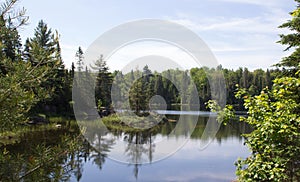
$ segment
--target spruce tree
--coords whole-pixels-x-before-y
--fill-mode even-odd
[[[82,47],[79,47],[75,55],[77,67],[77,71],[80,72],[83,70],[84,61],[84,57],[83,54],[84,54],[81,48]]]
[[[95,65],[91,65],[92,69],[97,71],[96,84],[95,88],[95,92],[96,102],[100,101],[104,107],[110,107],[111,105],[111,88],[113,80],[113,78],[111,72],[109,72],[109,69],[106,63],[103,59],[103,55],[100,55],[99,59],[96,60],[94,64]]]
[[[282,59],[281,62],[276,65],[277,66],[284,68],[286,76],[287,75],[295,75],[295,73],[299,70],[300,64],[300,38],[299,40],[300,34],[300,0],[295,0],[297,4],[297,9],[290,13],[292,19],[278,27],[281,28],[286,28],[292,31],[291,33],[285,35],[283,34],[280,35],[281,40],[280,38],[279,44],[280,43],[287,46],[288,47],[284,50],[287,51],[291,49],[295,49],[295,51],[293,51],[291,55]]]

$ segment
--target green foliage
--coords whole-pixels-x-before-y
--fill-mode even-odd
[[[46,78],[41,84],[41,88],[47,91],[48,98],[44,97],[45,96],[40,97],[40,101],[37,105],[31,112],[43,112],[62,113],[71,112],[71,109],[68,103],[71,99],[71,89],[72,77],[69,75],[67,70],[65,70],[61,56],[61,50],[59,42],[59,37],[58,32],[53,33],[46,23],[42,19],[36,28],[34,33],[34,37],[27,40],[25,45],[24,58],[28,61],[33,65],[41,69],[44,68],[49,69],[45,76]]]
[[[209,79],[213,82],[222,79],[223,75],[224,75],[228,92],[227,97],[227,103],[233,106],[234,110],[244,111],[243,100],[235,97],[235,92],[237,88],[237,84],[244,88],[248,88],[251,95],[259,94],[263,88],[267,86],[270,88],[272,87],[272,80],[279,74],[279,70],[269,70],[265,71],[261,69],[250,71],[247,68],[235,70],[224,69],[220,65],[217,70],[213,68],[192,68],[189,72],[176,69],[170,69],[159,73],[152,71],[146,66],[141,70],[134,70],[124,75],[122,72],[118,71],[111,75],[114,77],[114,86],[113,97],[116,98],[124,103],[123,99],[128,93],[131,108],[137,112],[148,110],[149,100],[155,95],[159,95],[163,97],[167,105],[167,109],[174,109],[175,105],[185,106],[187,105],[194,106],[198,98],[200,105],[200,110],[206,110],[207,108],[205,104],[207,102],[213,97],[211,96],[219,97],[217,92],[212,92],[210,86]],[[186,108],[188,109],[199,110],[198,105],[197,108]],[[100,88],[98,86],[95,93],[98,93]],[[100,80],[106,77],[102,76]],[[197,98],[193,97],[198,94]],[[105,97],[102,95],[101,99]]]
[[[127,74],[124,77],[127,83],[127,88],[130,87],[129,94],[129,99],[131,108],[137,113],[142,115],[143,111],[146,111],[150,109],[149,105],[150,99],[154,96],[158,95],[162,97],[166,103],[167,109],[171,109],[171,104],[180,104],[182,100],[187,101],[187,95],[183,95],[183,97],[179,96],[178,91],[175,85],[182,87],[180,88],[186,92],[188,88],[183,89],[183,84],[184,79],[183,75],[186,74],[182,71],[178,70],[167,70],[161,73],[153,72],[149,69],[147,65],[143,68],[143,72],[137,70]],[[162,103],[151,103],[160,107]],[[177,75],[178,79],[174,77]],[[181,104],[187,104],[186,102]],[[189,82],[186,83],[189,84]]]
[[[79,47],[75,55],[76,59],[77,68],[78,72],[84,71],[83,70],[84,61],[83,63],[84,59],[83,53],[84,54],[81,47]],[[74,68],[74,65],[73,66]]]
[[[35,37],[27,40],[24,51],[22,51],[22,47],[20,37],[18,33],[18,28],[24,25],[28,19],[25,15],[25,10],[18,11],[13,8],[17,0],[10,0],[5,2],[1,5],[0,12],[0,81],[1,85],[0,92],[0,130],[13,129],[16,125],[24,123],[31,112],[43,111],[44,106],[48,105],[63,106],[58,110],[63,110],[69,106],[70,96],[70,87],[72,80],[69,76],[64,68],[61,57],[58,32],[54,35],[43,21],[40,21],[38,26],[35,30]]]
[[[300,115],[300,81],[299,77],[283,77],[275,79],[272,89],[265,88],[259,95],[252,96],[245,88],[239,88],[236,97],[244,100],[244,105],[247,110],[247,117],[240,117],[240,121],[247,123],[253,128],[252,132],[243,136],[246,138],[246,143],[253,154],[245,159],[239,159],[236,164],[237,165],[237,169],[236,173],[240,181],[297,181],[300,177]],[[211,111],[218,112],[218,121],[222,121],[226,125],[234,116],[231,105],[228,105],[223,109],[214,101],[209,101],[207,104]]]
[[[279,74],[280,70],[269,70],[265,71],[261,69],[253,70],[255,71],[250,71],[246,68],[240,68],[236,70],[230,70],[219,66],[218,70],[213,68],[209,69],[210,68],[191,68],[190,72],[192,79],[196,86],[199,95],[200,103],[200,109],[205,111],[206,107],[204,103],[207,103],[212,97],[211,89],[209,84],[209,77],[212,82],[219,79],[223,76],[220,73],[221,70],[225,79],[226,86],[228,91],[226,100],[228,104],[233,105],[234,109],[240,111],[245,110],[242,99],[235,98],[235,94],[238,84],[242,88],[248,89],[251,95],[255,95],[260,93],[264,87],[268,86],[270,89],[272,86],[272,80]]]
[[[38,99],[36,96],[37,94],[41,95],[45,92],[41,89],[37,90],[33,90],[34,87],[39,87],[42,80],[44,80],[44,73],[48,70],[42,69],[38,69],[30,65],[29,63],[21,62],[16,63],[6,59],[1,62],[10,66],[9,72],[4,76],[0,77],[1,86],[0,91],[0,121],[1,129],[10,129],[14,127],[19,123],[24,121],[27,114],[33,105],[37,103]]]
[[[168,122],[166,122],[166,118],[159,115],[155,115],[148,117],[141,117],[123,116],[119,116],[115,114],[103,117],[101,120],[96,120],[92,122],[86,123],[88,122],[83,122],[82,125],[87,126],[93,128],[99,127],[100,128],[104,126],[111,131],[114,132],[118,131],[119,132],[140,132],[145,131],[150,132],[154,132],[161,128],[171,124]]]
[[[221,107],[217,102],[213,100],[209,100],[206,104],[207,104],[207,107],[211,110],[209,111],[217,113],[217,120],[218,122],[222,122],[224,125],[228,125],[227,124],[231,119],[235,117],[234,110],[233,111],[233,106],[229,105],[226,105],[225,108],[221,108]]]
[[[292,17],[292,19],[278,27],[281,28],[287,28],[292,31],[292,32],[286,35],[281,34],[280,36],[281,40],[278,42],[280,43],[287,46],[286,50],[291,50],[289,49],[294,48],[295,50],[290,56],[283,58],[281,62],[275,66],[277,66],[285,68],[285,70],[284,74],[290,76],[295,74],[299,69],[300,65],[299,61],[300,57],[300,39],[299,41],[300,33],[300,7],[299,9],[300,2],[296,0],[297,4],[297,9],[290,13]]]
[[[280,35],[281,39],[279,43],[289,46],[285,49],[295,48],[295,51],[289,56],[283,59],[277,66],[283,67],[287,69],[284,73],[286,76],[275,79],[272,89],[265,88],[258,96],[252,96],[243,89],[239,90],[236,97],[243,98],[245,107],[248,111],[248,117],[241,119],[252,125],[254,129],[252,133],[245,135],[246,139],[246,143],[252,152],[252,155],[243,160],[239,159],[237,163],[237,174],[240,181],[299,181],[300,177],[300,96],[299,60],[300,44],[299,40],[300,34],[300,10],[299,1],[297,0],[298,5],[296,10],[291,13],[293,19],[280,26],[280,28],[288,28],[294,32],[287,35]]]
[[[254,130],[250,133],[245,135],[247,145],[252,152],[250,156],[245,159],[239,159],[236,164],[237,168],[236,173],[240,181],[298,181],[300,178],[300,114],[300,100],[299,55],[299,29],[299,14],[300,10],[299,5],[297,9],[292,13],[293,19],[279,27],[284,28],[288,28],[294,31],[294,34],[285,35],[281,35],[280,43],[288,46],[287,50],[293,47],[296,48],[292,55],[283,59],[282,62],[276,65],[287,69],[283,73],[279,72],[273,74],[268,70],[265,75],[265,80],[262,80],[264,74],[262,70],[254,71],[253,84],[248,88],[244,86],[240,88],[236,94],[237,98],[243,101],[244,105],[248,112],[248,116],[240,119],[251,125]],[[217,111],[221,109],[215,102],[212,101],[207,104],[213,111]],[[226,108],[221,112],[221,116],[224,114],[230,116],[230,114],[226,114]],[[273,81],[273,85],[269,84],[273,77],[278,77]],[[281,75],[289,75],[284,77]]]
[[[292,77],[284,77],[275,80],[272,90],[265,89],[261,94],[253,97],[242,89],[237,94],[238,97],[243,97],[245,102],[245,106],[248,110],[248,117],[241,119],[253,126],[254,131],[251,133],[244,136],[247,138],[246,143],[253,153],[253,154],[244,160],[239,160],[237,163],[237,174],[241,181],[297,181],[300,177],[300,119],[299,115],[300,107],[300,79]]]
[[[0,177],[1,181],[70,181],[70,169],[76,170],[77,165],[76,164],[78,158],[73,157],[82,149],[84,142],[78,130],[77,125],[74,126],[68,130],[55,128],[45,128],[41,129],[37,128],[31,128],[25,132],[21,128],[22,136],[21,138],[22,142],[14,145],[1,146],[0,159]],[[45,135],[51,138],[51,140],[45,140]],[[23,141],[29,139],[30,143]],[[40,138],[33,138],[38,137]]]
[[[102,102],[101,99],[98,99],[97,105],[97,109],[100,111],[102,106]]]
[[[101,54],[100,58],[95,61],[94,66],[92,66],[92,69],[96,70],[98,73],[97,72],[95,94],[96,100],[101,100],[101,105],[105,107],[110,107],[111,103],[111,90],[113,79],[112,74],[109,70],[108,65],[107,67],[105,60],[104,62],[103,57]]]
[[[28,111],[38,102],[38,95],[46,97],[44,89],[33,89],[40,87],[41,83],[45,80],[45,76],[49,70],[46,68],[39,68],[27,62],[21,60],[22,55],[20,51],[20,42],[17,28],[23,25],[28,20],[24,16],[25,11],[14,11],[13,7],[16,1],[8,1],[1,5],[0,11],[1,15],[0,24],[1,27],[0,32],[0,50],[1,48],[0,56],[0,81],[1,85],[0,92],[0,119],[1,131],[14,128],[17,125],[25,121]],[[12,14],[16,16],[11,17]]]
[[[141,78],[136,80],[131,87],[129,93],[129,99],[131,107],[131,109],[135,111],[136,114],[138,114],[142,111],[144,111],[149,108],[145,107],[147,106],[147,102],[149,101],[149,98],[147,98],[144,88],[145,87],[147,83],[143,81],[143,77]]]

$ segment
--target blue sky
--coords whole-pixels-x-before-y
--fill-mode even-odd
[[[21,30],[21,35],[24,41],[26,37],[33,37],[33,31],[40,19],[43,19],[53,30],[57,29],[61,36],[62,55],[67,67],[75,60],[75,53],[79,45],[82,46],[84,50],[103,33],[116,26],[129,21],[150,18],[169,20],[184,25],[199,35],[211,49],[215,55],[219,63],[228,68],[249,67],[251,70],[259,68],[267,68],[271,65],[280,61],[282,57],[290,54],[282,51],[285,47],[275,43],[279,40],[278,34],[287,32],[289,31],[276,28],[291,17],[287,14],[294,9],[296,5],[293,0],[187,0],[129,0],[125,1],[119,0],[110,0],[106,1],[92,0],[87,1],[79,0],[75,1],[67,0],[53,0],[49,1],[27,0],[21,0],[17,6],[25,7],[30,18],[28,26]],[[109,65],[113,70],[115,65]]]

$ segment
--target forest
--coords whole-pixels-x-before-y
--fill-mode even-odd
[[[33,37],[29,37],[25,41],[20,39],[19,28],[26,28],[27,17],[24,9],[19,10],[14,7],[16,0],[9,0],[1,4],[0,12],[0,133],[5,133],[24,126],[35,116],[43,116],[48,119],[52,117],[59,117],[74,119],[72,95],[73,84],[78,84],[74,77],[75,72],[81,74],[81,81],[88,80],[92,76],[96,76],[95,91],[96,103],[99,113],[108,108],[113,111],[112,85],[116,86],[118,90],[113,97],[122,99],[125,95],[129,95],[130,109],[139,114],[149,110],[149,100],[156,95],[160,95],[165,99],[168,110],[179,110],[181,106],[192,105],[195,99],[192,95],[194,94],[193,83],[196,88],[200,106],[192,110],[208,111],[207,103],[212,99],[209,79],[215,80],[220,76],[225,77],[226,91],[226,100],[232,111],[246,111],[248,116],[242,120],[255,128],[253,132],[245,136],[247,145],[253,153],[250,157],[237,163],[237,175],[241,181],[296,181],[300,179],[300,103],[300,74],[299,70],[300,48],[300,2],[296,0],[298,8],[291,13],[291,20],[279,27],[291,29],[292,33],[285,35],[280,35],[279,43],[287,46],[287,50],[293,50],[292,54],[281,61],[270,69],[265,70],[261,69],[251,70],[242,67],[236,70],[225,68],[220,65],[216,68],[203,67],[186,70],[172,69],[159,73],[149,69],[147,65],[141,70],[133,70],[126,74],[108,67],[103,55],[99,55],[99,59],[92,66],[94,70],[89,70],[84,60],[84,52],[79,45],[78,51],[74,53],[74,60],[70,69],[66,69],[61,53],[59,31],[51,29],[45,21],[40,20],[35,28]],[[182,90],[187,90],[183,96],[178,93]],[[5,152],[1,151],[0,162]],[[180,86],[175,88],[174,82]]]
[[[61,52],[59,42],[59,35],[57,31],[53,32],[42,19],[34,31],[34,37],[28,38],[23,47],[20,38],[18,34],[17,27],[22,26],[23,21],[14,23],[9,18],[9,22],[2,31],[6,31],[3,37],[3,47],[1,55],[3,58],[1,64],[1,83],[3,84],[1,97],[1,120],[2,128],[8,127],[12,127],[25,121],[28,117],[40,114],[44,114],[48,116],[65,115],[63,116],[73,117],[72,100],[72,89],[74,73],[77,72],[82,74],[82,78],[87,80],[96,73],[95,94],[98,108],[103,107],[111,108],[111,86],[114,81],[121,92],[119,97],[129,91],[131,107],[134,111],[145,110],[150,98],[155,95],[160,95],[165,98],[168,109],[175,108],[180,105],[191,104],[194,98],[191,98],[192,84],[194,84],[198,92],[200,104],[200,110],[207,110],[206,104],[211,98],[211,91],[209,83],[209,78],[217,77],[220,72],[223,74],[226,82],[227,98],[227,103],[233,105],[239,111],[244,111],[243,103],[241,99],[237,99],[234,95],[237,90],[237,85],[248,90],[251,95],[259,94],[266,87],[271,88],[273,80],[283,72],[279,69],[267,70],[258,69],[250,72],[247,68],[241,68],[237,70],[222,68],[221,65],[216,68],[194,68],[183,71],[178,69],[174,70],[168,70],[161,73],[151,71],[147,65],[141,70],[133,70],[129,73],[124,74],[119,71],[111,71],[101,55],[92,68],[95,70],[88,70],[87,66],[84,62],[84,54],[80,46],[74,56],[74,61],[70,70],[66,69],[61,56]],[[184,88],[189,88],[183,98],[178,94],[180,89],[184,90]],[[173,81],[182,88],[175,88]],[[10,108],[15,108],[12,113]],[[132,81],[134,83],[131,88]],[[181,103],[184,101],[188,103]]]

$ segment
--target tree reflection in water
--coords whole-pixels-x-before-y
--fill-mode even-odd
[[[134,165],[134,176],[137,180],[138,176],[139,166],[143,163],[150,163],[152,162],[153,154],[155,148],[155,144],[151,142],[153,141],[152,137],[152,132],[148,131],[143,131],[145,132],[126,133],[124,137],[124,141],[128,143],[125,150],[125,153],[128,158],[128,162],[132,165]],[[144,159],[143,155],[147,156],[147,159]]]
[[[88,162],[92,162],[92,164],[97,166],[101,171],[105,162],[116,142],[114,138],[121,138],[126,144],[124,156],[133,168],[133,174],[135,178],[138,178],[139,169],[143,163],[151,163],[153,160],[156,146],[154,141],[157,135],[166,136],[173,130],[176,124],[172,123],[167,123],[154,130],[150,130],[135,132],[125,132],[116,130],[105,133],[96,127],[90,127],[88,132],[88,141],[94,141],[90,144],[80,133],[78,126],[74,125],[63,127],[59,129],[53,129],[27,132],[23,135],[18,143],[0,146],[0,181],[38,181],[42,180],[47,181],[67,181],[71,179],[81,180],[84,170],[84,164]],[[221,143],[225,139],[231,137],[240,137],[240,133],[248,133],[251,129],[245,123],[232,123],[227,126],[222,126],[216,136],[217,141]],[[200,140],[208,118],[199,117],[199,120],[195,129],[191,136],[191,140]],[[108,134],[115,137],[107,137]],[[185,137],[183,133],[182,137]]]

